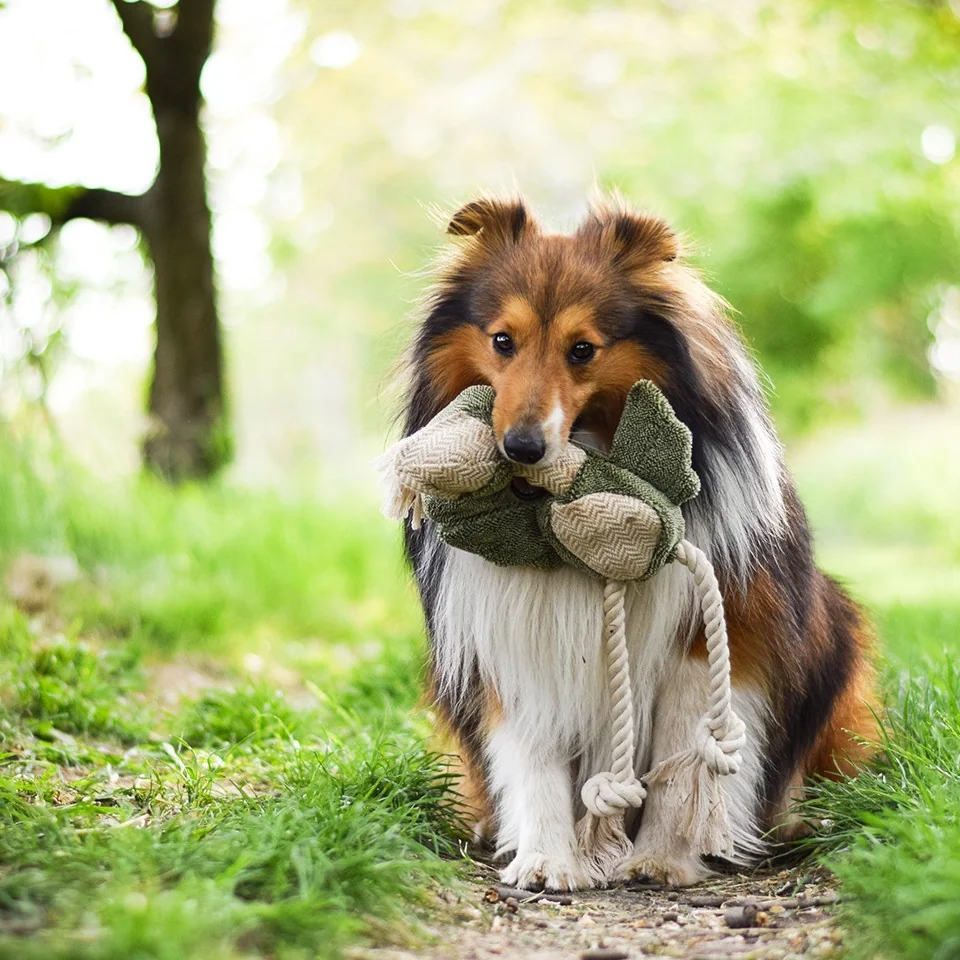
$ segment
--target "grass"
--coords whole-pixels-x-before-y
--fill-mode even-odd
[[[427,747],[428,720],[416,709],[423,652],[417,608],[400,563],[394,531],[361,504],[349,508],[216,486],[172,491],[150,481],[105,488],[83,473],[0,440],[0,567],[25,551],[75,557],[83,573],[41,616],[28,619],[0,601],[0,956],[91,958],[210,958],[335,956],[357,940],[400,941],[413,936],[429,885],[451,879],[458,840],[442,763]],[[817,532],[822,561],[864,599],[878,623],[891,706],[884,763],[855,781],[819,785],[808,814],[829,824],[812,851],[840,875],[848,901],[843,918],[852,957],[960,958],[960,672],[951,666],[960,647],[960,506],[946,490],[960,467],[957,453],[943,453],[948,423],[906,419],[825,434],[791,454]]]
[[[401,940],[412,935],[430,883],[450,878],[458,837],[444,764],[425,744],[429,726],[415,708],[422,651],[419,620],[399,559],[394,530],[363,512],[213,486],[172,491],[147,479],[124,487],[102,488],[86,474],[0,441],[0,570],[22,552],[76,557],[84,576],[61,588],[52,607],[30,620],[0,600],[0,956],[87,958],[203,958],[334,956],[358,939]]]
[[[408,724],[391,723],[395,703],[383,710],[378,729],[319,703],[307,708],[263,682],[240,683],[235,689],[210,690],[166,713],[157,709],[139,660],[93,649],[77,636],[58,639],[53,653],[37,652],[36,637],[22,616],[7,610],[0,628],[4,662],[13,667],[0,724],[4,752],[0,766],[0,955],[31,957],[138,957],[333,956],[356,937],[396,938],[408,926],[406,914],[420,900],[427,881],[451,873],[439,857],[456,852],[456,829],[443,766]],[[49,696],[37,694],[52,675],[58,680]],[[68,694],[60,682],[77,677],[78,687]],[[140,702],[131,702],[122,690],[143,691]]]
[[[960,957],[960,670],[955,666],[960,648],[960,501],[960,455],[948,439],[955,432],[956,412],[927,410],[906,412],[856,429],[837,429],[795,452],[793,465],[818,534],[821,559],[830,571],[844,576],[867,605],[876,624],[889,703],[882,764],[851,781],[819,783],[808,806],[809,815],[830,825],[813,843],[814,852],[839,875],[848,901],[842,916],[853,957],[953,960]]]
[[[888,718],[883,763],[852,781],[820,783],[807,805],[807,815],[831,825],[811,843],[815,850],[839,875],[849,901],[844,916],[857,957],[960,958],[960,744],[960,673],[950,660],[935,664],[928,664],[921,674],[903,680]]]
[[[0,654],[9,669],[6,703],[11,711],[34,736],[48,739],[56,732],[112,737],[122,744],[130,744],[146,736],[148,728],[145,713],[130,695],[137,682],[134,669],[139,659],[139,652],[134,645],[96,651],[76,636],[76,627],[68,636],[56,635],[37,640],[8,609],[5,613],[6,623],[0,626]]]
[[[171,652],[203,646],[222,652],[240,641],[247,650],[253,641],[268,644],[317,638],[332,646],[362,647],[371,638],[384,645],[405,641],[420,628],[396,546],[396,532],[388,523],[371,522],[370,511],[302,499],[289,500],[272,493],[243,491],[220,485],[172,490],[146,476],[136,483],[109,486],[54,458],[29,458],[0,434],[0,558],[26,551],[70,554],[90,577],[66,595],[61,608],[101,634],[135,638],[152,648]]]

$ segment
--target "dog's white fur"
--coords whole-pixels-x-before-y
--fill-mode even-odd
[[[496,803],[498,852],[516,854],[503,873],[504,881],[521,886],[540,885],[562,889],[589,886],[588,873],[579,859],[574,838],[574,820],[584,812],[578,794],[586,778],[609,766],[610,717],[606,673],[602,657],[600,588],[595,580],[571,568],[548,571],[525,568],[500,568],[477,556],[451,548],[446,561],[438,606],[435,668],[442,691],[454,699],[464,696],[463,681],[475,656],[483,679],[498,693],[504,718],[487,743],[491,788]],[[627,597],[627,620],[638,732],[636,762],[637,774],[692,743],[693,730],[707,703],[705,665],[685,658],[676,638],[694,628],[692,578],[680,565],[670,565],[651,581],[629,585]],[[690,856],[674,825],[680,812],[663,808],[653,788],[644,806],[634,859],[623,870],[639,870],[670,882],[689,883],[707,874],[699,860]],[[766,705],[761,692],[737,685],[734,704],[752,735],[740,773],[724,785],[736,843],[742,850],[756,849],[758,842],[754,814]]]

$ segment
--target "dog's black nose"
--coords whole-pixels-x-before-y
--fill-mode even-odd
[[[538,427],[531,430],[513,429],[505,434],[503,444],[505,453],[513,461],[526,464],[534,464],[542,459],[546,451],[546,445],[542,431]]]

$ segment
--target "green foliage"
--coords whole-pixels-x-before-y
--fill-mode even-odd
[[[852,934],[851,945],[857,956],[925,960],[954,960],[960,956],[960,900],[956,897],[960,884],[960,835],[956,815],[956,794],[936,790],[928,799],[923,817],[904,817],[896,812],[888,812],[868,823],[851,853],[837,863],[837,872],[855,902],[843,912],[843,920]]]
[[[25,956],[102,958],[236,956],[250,950],[273,956],[298,946],[316,956],[336,956],[348,939],[401,926],[425,879],[446,872],[435,854],[452,852],[453,819],[439,762],[419,746],[360,737],[337,741],[336,755],[296,748],[258,750],[253,759],[270,777],[270,792],[258,797],[246,789],[225,791],[223,780],[212,774],[193,778],[184,759],[158,772],[149,798],[123,797],[106,818],[88,795],[65,808],[29,805],[20,796],[29,786],[22,778],[0,777],[0,903],[11,926],[34,926],[38,935],[26,942],[0,932],[0,948]],[[154,815],[142,829],[117,826],[117,818],[148,817]],[[177,795],[178,781],[193,788]]]
[[[829,568],[854,580],[854,589],[867,600],[876,623],[890,705],[886,715],[881,764],[853,780],[820,783],[806,810],[812,819],[830,824],[811,845],[840,876],[848,902],[842,918],[853,957],[913,960],[960,957],[958,900],[960,840],[960,673],[954,664],[960,644],[960,505],[953,493],[960,473],[960,452],[950,443],[955,417],[951,410],[922,409],[874,418],[866,427],[836,429],[793,453],[802,495],[812,514]]]
[[[960,252],[956,225],[938,207],[937,201],[879,199],[877,208],[838,217],[811,178],[787,185],[774,196],[753,199],[745,212],[749,226],[734,240],[727,240],[710,259],[709,268],[718,278],[718,289],[736,306],[746,333],[776,387],[775,403],[782,420],[807,426],[836,414],[838,402],[863,413],[859,398],[835,382],[824,398],[813,394],[817,382],[846,376],[882,380],[902,396],[930,396],[934,386],[926,353],[931,334],[926,319],[934,307],[938,285],[950,281],[953,260]]]
[[[89,567],[93,558],[105,568],[113,588],[101,604],[91,597],[85,615],[123,629],[135,629],[150,641],[170,646],[227,635],[255,619],[301,636],[317,634],[331,641],[350,638],[360,626],[364,598],[374,595],[374,585],[397,580],[383,575],[398,570],[392,551],[370,549],[352,529],[360,520],[341,511],[288,502],[269,494],[253,496],[224,488],[207,491],[192,488],[174,496],[146,477],[130,498],[75,499],[65,505],[69,515],[68,540],[82,566]],[[368,533],[387,549],[393,533],[382,526]],[[123,513],[123,524],[116,523],[118,509]]]
[[[883,759],[875,768],[854,779],[819,784],[817,797],[808,804],[807,812],[816,817],[825,817],[830,823],[829,834],[812,842],[820,846],[844,847],[855,842],[873,843],[876,839],[864,835],[864,825],[879,824],[878,816],[893,811],[903,819],[914,813],[925,814],[939,795],[960,795],[960,673],[949,660],[939,663],[927,662],[923,674],[901,678],[894,702],[884,718],[885,728],[881,744]]]
[[[75,635],[38,639],[31,634],[23,618],[9,610],[0,610],[0,655],[11,668],[4,680],[4,701],[7,709],[24,720],[36,736],[52,740],[57,732],[110,736],[129,744],[145,734],[144,717],[128,693],[139,684],[136,669],[139,653],[131,644],[120,649],[94,650]]]
[[[290,144],[283,166],[303,178],[305,222],[275,224],[275,251],[291,290],[315,300],[289,321],[302,327],[313,363],[350,364],[369,395],[409,331],[399,325],[398,305],[412,301],[421,282],[382,269],[388,261],[415,272],[442,238],[414,200],[449,211],[479,190],[521,189],[551,229],[572,226],[595,182],[671,219],[690,240],[696,262],[739,312],[738,319],[775,384],[773,403],[781,426],[805,429],[826,418],[862,413],[878,393],[917,398],[935,389],[926,353],[933,335],[927,320],[960,261],[960,218],[956,204],[956,161],[940,163],[923,155],[922,132],[933,124],[960,131],[956,92],[960,81],[960,22],[954,5],[903,2],[827,4],[814,0],[768,0],[753,4],[549,4],[484,0],[459,9],[383,3],[310,5],[310,37],[348,29],[363,51],[345,70],[314,69],[306,43],[291,58],[306,79],[277,104]],[[305,116],[323,116],[337,146],[320,155]],[[348,329],[351,358],[324,356],[324,342]],[[311,224],[317,210],[335,219],[330,230]]]
[[[262,684],[255,684],[240,690],[211,690],[190,706],[181,722],[180,737],[189,745],[216,748],[228,747],[245,742],[257,744],[272,740],[294,738],[302,726],[308,724],[308,716],[294,708],[281,692]]]
[[[90,628],[107,634],[136,635],[151,645],[170,648],[218,644],[253,627],[265,640],[275,636],[318,637],[329,643],[353,642],[373,636],[387,643],[408,642],[419,626],[396,549],[396,531],[384,523],[372,524],[361,509],[288,499],[275,494],[246,492],[225,486],[169,488],[148,475],[131,485],[106,485],[50,456],[42,456],[0,435],[0,456],[10,467],[0,471],[0,559],[11,559],[17,548],[73,554],[87,575],[64,593],[64,608]]]
[[[855,956],[925,960],[931,957],[960,957],[960,824],[956,813],[960,789],[960,671],[949,660],[927,664],[923,675],[904,678],[888,718],[883,743],[883,762],[853,780],[820,783],[806,810],[807,815],[830,824],[829,830],[812,843],[822,851],[839,850],[827,856],[827,862],[838,873],[852,902],[844,914]]]
[[[334,956],[356,939],[410,937],[427,882],[451,873],[439,858],[455,854],[457,834],[444,764],[422,743],[423,723],[408,713],[416,698],[420,646],[415,608],[404,582],[394,530],[362,512],[215,487],[170,489],[149,478],[112,489],[50,456],[6,439],[0,445],[8,469],[0,472],[0,567],[26,549],[75,555],[83,577],[56,594],[57,615],[82,615],[83,629],[54,634],[45,613],[31,623],[0,603],[0,732],[6,751],[0,770],[0,954],[42,958]],[[203,687],[182,703],[157,653],[217,650],[213,676],[197,661]]]
[[[363,661],[346,677],[338,693],[338,702],[347,710],[363,719],[412,709],[422,695],[425,670],[421,645],[407,640],[387,644],[368,660]]]
[[[53,550],[62,540],[62,527],[58,513],[58,497],[36,467],[36,459],[33,454],[36,445],[25,441],[18,443],[6,432],[4,424],[0,420],[0,557],[8,561],[18,550]]]

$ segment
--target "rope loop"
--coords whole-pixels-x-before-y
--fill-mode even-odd
[[[731,727],[719,738],[713,729],[709,717],[701,717],[695,735],[695,741],[697,753],[709,769],[722,776],[734,775],[738,772],[742,763],[741,749],[746,745],[746,729],[742,720],[733,713]]]
[[[601,772],[588,779],[582,788],[581,797],[588,812],[598,818],[609,817],[618,812],[641,807],[646,795],[646,791],[641,781],[633,777],[627,780],[618,780],[614,772]]]

